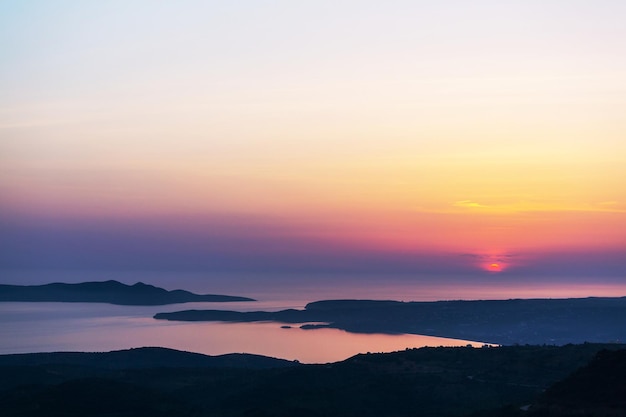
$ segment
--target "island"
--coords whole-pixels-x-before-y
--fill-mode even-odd
[[[555,344],[626,341],[626,297],[614,298],[591,298],[552,299],[529,299],[417,302],[358,300],[332,300],[311,302],[302,310],[291,309],[274,312],[261,311],[243,312],[219,310],[190,310],[156,314],[153,318],[164,320],[242,322],[273,321],[284,324],[300,324],[302,329],[334,328],[356,333],[404,333],[444,337],[506,345],[519,344]]]
[[[0,302],[71,302],[106,303],[120,305],[163,305],[193,302],[220,302],[257,301],[251,298],[226,295],[204,294],[195,294],[191,292],[179,289],[170,291],[140,282],[133,285],[127,285],[114,280],[99,282],[88,282],[72,284],[66,283],[56,283],[29,286],[0,284]]]

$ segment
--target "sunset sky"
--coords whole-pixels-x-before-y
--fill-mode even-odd
[[[622,0],[427,1],[37,1],[7,0],[0,3],[0,269],[201,269],[219,271],[352,271],[524,275],[570,275],[626,277],[626,4]]]

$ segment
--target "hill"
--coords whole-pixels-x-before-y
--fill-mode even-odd
[[[545,393],[530,409],[532,417],[552,416],[557,417],[574,416],[626,416],[626,350],[612,351],[604,350],[599,352],[589,364],[581,368],[565,379],[553,385]]]
[[[184,416],[330,416],[345,417],[414,416],[435,417],[507,415],[501,410],[513,410],[517,416],[521,405],[538,403],[545,390],[587,364],[601,351],[623,349],[624,345],[598,344],[560,346],[523,346],[472,348],[423,348],[385,354],[361,354],[341,362],[322,365],[301,365],[279,362],[280,367],[256,369],[227,366],[199,367],[187,365],[201,359],[189,354],[166,350],[140,349],[118,353],[92,354],[68,361],[61,356],[35,356],[20,365],[14,355],[7,361],[0,356],[0,407],[5,417],[46,415],[117,416],[171,415]],[[162,366],[164,361],[140,357],[178,355],[183,367]],[[132,361],[107,368],[120,355],[136,355]],[[624,382],[626,373],[614,372],[613,384]],[[595,374],[602,380],[602,371]]]

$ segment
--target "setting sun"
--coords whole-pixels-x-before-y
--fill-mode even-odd
[[[492,263],[488,265],[488,270],[492,272],[501,272],[502,270],[502,268],[500,264],[496,263]]]

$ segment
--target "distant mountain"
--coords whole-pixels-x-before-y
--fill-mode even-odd
[[[114,280],[100,282],[88,282],[75,284],[59,283],[32,286],[6,285],[0,284],[0,301],[41,302],[73,302],[106,303],[122,305],[161,305],[192,302],[222,302],[245,301],[256,301],[250,298],[224,295],[201,295],[182,290],[176,290],[170,291],[150,285],[139,282],[133,285],[127,285]]]
[[[361,354],[341,362],[315,365],[302,365],[268,358],[270,366],[263,368],[211,365],[211,357],[155,348],[94,354],[45,354],[0,356],[0,408],[2,417],[69,416],[195,416],[259,416],[285,417],[298,416],[369,417],[392,416],[398,417],[525,416],[520,407],[531,404],[539,410],[545,390],[551,405],[572,401],[575,406],[590,404],[610,409],[611,413],[563,414],[528,414],[528,417],[557,416],[624,416],[626,406],[621,395],[626,379],[622,359],[612,359],[597,368],[567,377],[605,349],[625,349],[624,345],[583,344],[562,346],[517,346],[490,348],[420,348],[385,354]],[[577,391],[590,389],[577,398]],[[609,352],[623,358],[625,353]],[[552,391],[560,386],[558,393]]]
[[[156,319],[184,321],[215,321],[238,322],[273,321],[292,324],[301,323],[304,329],[327,327],[358,333],[404,333],[437,336],[509,345],[514,344],[559,344],[593,342],[611,342],[626,341],[626,297],[618,298],[526,299],[471,301],[407,302],[360,300],[332,300],[309,303],[304,310],[297,310],[242,312],[215,310],[192,310],[155,314]],[[313,322],[318,324],[304,324]]]

